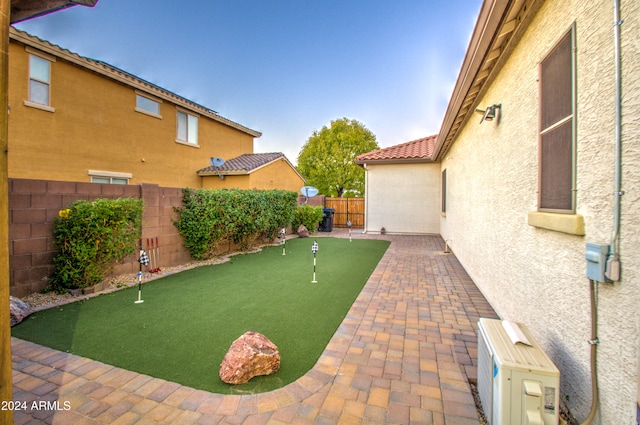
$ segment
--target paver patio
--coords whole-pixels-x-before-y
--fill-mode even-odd
[[[477,321],[481,317],[498,317],[453,254],[444,253],[444,241],[438,236],[365,235],[354,232],[354,238],[377,238],[391,241],[391,245],[365,286],[313,369],[295,382],[272,392],[249,395],[226,395],[214,394],[132,372],[21,340],[12,337],[14,401],[26,402],[27,410],[14,412],[14,424],[347,424],[435,424],[462,425],[479,423],[468,380],[475,380],[477,359],[476,340]],[[335,229],[329,236],[349,237],[343,229]]]

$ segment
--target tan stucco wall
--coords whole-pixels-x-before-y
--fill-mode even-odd
[[[501,123],[470,120],[441,165],[447,172],[447,215],[441,219],[441,231],[468,272],[502,318],[523,322],[530,328],[561,370],[562,397],[580,422],[587,417],[591,402],[589,354],[590,320],[589,284],[586,275],[585,242],[609,243],[612,224],[614,133],[614,71],[613,2],[573,1],[546,1],[511,57],[478,106],[502,103]],[[640,151],[637,144],[640,134],[640,85],[637,71],[640,67],[640,3],[634,0],[622,0],[624,81],[623,118],[623,187],[621,256],[623,275],[620,283],[598,285],[600,418],[602,424],[635,424],[638,395],[638,366],[640,339],[640,205],[638,192],[640,171]],[[577,130],[577,213],[584,217],[585,237],[529,226],[528,214],[537,209],[538,143],[537,133],[538,107],[538,64],[575,22],[577,30],[578,93]]]
[[[251,173],[251,188],[269,190],[276,189],[280,189],[292,191],[298,193],[301,187],[305,185],[304,181],[296,171],[291,166],[288,162],[283,159],[279,159],[274,162]]]
[[[382,226],[389,234],[439,234],[439,214],[441,206],[440,195],[440,165],[433,163],[415,163],[411,164],[366,164],[365,214],[365,232],[380,233]]]
[[[242,190],[250,189],[250,179],[249,175],[234,175],[232,176],[226,176],[222,179],[217,176],[206,176],[202,177],[202,188],[209,189],[244,189]]]
[[[166,101],[160,104],[160,119],[135,111],[137,93],[133,88],[96,74],[59,58],[51,64],[51,104],[55,113],[25,106],[24,101],[28,99],[28,53],[23,45],[12,41],[10,46],[9,101],[11,109],[9,121],[9,177],[89,182],[88,169],[133,174],[130,184],[153,183],[169,187],[200,187],[200,178],[195,171],[209,165],[209,158],[213,156],[229,159],[245,153],[253,153],[253,136],[203,116],[199,117],[199,148],[176,142],[176,105]]]
[[[279,159],[256,170],[249,174],[239,175],[228,175],[221,179],[217,176],[206,176],[202,177],[202,187],[209,189],[251,189],[270,190],[277,189],[293,191],[297,193],[302,186],[304,186],[304,181],[288,162],[283,159]]]

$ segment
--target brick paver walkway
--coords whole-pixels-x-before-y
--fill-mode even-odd
[[[12,338],[14,400],[26,403],[27,410],[14,412],[14,424],[343,424],[479,424],[468,381],[476,378],[476,326],[479,317],[498,317],[453,255],[443,253],[444,243],[439,236],[371,236],[353,233],[355,238],[383,238],[392,241],[391,245],[314,368],[294,383],[272,392],[252,395],[220,395],[185,387],[178,384],[121,369],[92,360],[61,352],[18,339]],[[346,236],[344,231],[336,230],[330,236]]]

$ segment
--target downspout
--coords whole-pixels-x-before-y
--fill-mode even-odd
[[[368,216],[368,198],[370,198],[366,195],[369,193],[369,180],[368,175],[367,164],[365,163],[364,162],[363,167],[365,171],[365,185],[364,202],[365,206],[364,211],[364,225],[363,234],[367,234]]]
[[[621,198],[624,193],[621,189],[622,178],[621,175],[621,153],[622,149],[621,142],[621,94],[622,90],[621,79],[621,57],[620,34],[620,27],[623,22],[620,18],[620,0],[614,0],[614,39],[615,83],[615,135],[614,139],[615,151],[614,187],[613,218],[613,225],[610,244],[610,250],[607,262],[606,273],[607,278],[614,282],[620,280],[620,264],[619,257],[620,235],[621,209]]]

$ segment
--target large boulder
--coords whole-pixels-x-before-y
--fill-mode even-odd
[[[303,225],[300,225],[297,231],[298,236],[302,238],[305,238],[309,237],[309,232],[307,228]]]
[[[245,383],[255,376],[268,375],[277,372],[280,366],[280,354],[277,346],[266,337],[260,333],[249,331],[242,335],[232,343],[220,366],[219,375],[221,380],[226,383],[235,385]]]
[[[21,322],[25,317],[29,316],[32,312],[31,308],[25,303],[21,300],[10,295],[10,325],[13,326]]]

